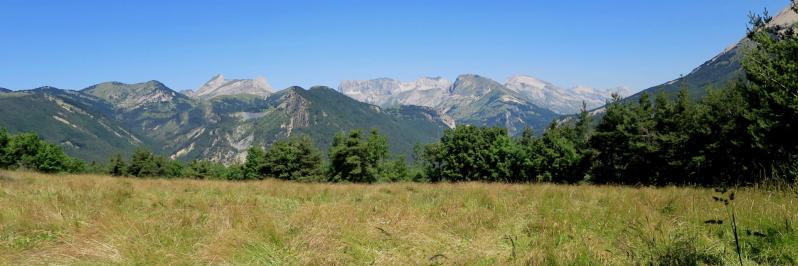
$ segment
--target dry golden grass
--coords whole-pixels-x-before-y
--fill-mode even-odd
[[[455,184],[308,184],[270,180],[254,182],[237,182],[119,178],[87,175],[45,175],[33,173],[0,171],[0,264],[381,264],[608,264],[621,265],[672,260],[686,256],[716,263],[734,263],[736,259],[728,224],[717,226],[704,225],[703,220],[726,218],[725,208],[711,199],[712,190],[695,188],[631,188],[627,187],[465,183]],[[744,235],[747,262],[787,262],[798,257],[798,237],[791,224],[798,220],[797,194],[792,190],[782,191],[743,189],[737,192],[736,209],[741,228],[769,234],[767,238]]]

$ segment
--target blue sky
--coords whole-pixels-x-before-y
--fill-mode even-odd
[[[787,5],[787,0],[549,1],[118,1],[0,0],[0,88],[28,89],[46,85],[67,89],[79,89],[104,81],[138,82],[156,79],[176,90],[197,88],[218,72],[230,78],[267,77],[274,87],[325,85],[336,87],[340,80],[385,77],[409,80],[422,76],[442,76],[453,80],[460,73],[477,73],[503,82],[510,75],[527,74],[564,86],[583,85],[604,88],[626,85],[638,90],[670,80],[684,74],[740,39],[745,31],[748,12],[767,8],[774,14]]]

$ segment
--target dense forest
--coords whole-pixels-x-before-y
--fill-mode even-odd
[[[767,181],[795,182],[798,171],[798,37],[794,27],[766,27],[771,17],[753,15],[747,37],[755,43],[745,54],[743,62],[744,79],[710,91],[709,95],[697,101],[692,101],[685,86],[676,97],[662,93],[655,95],[643,94],[636,103],[627,103],[617,96],[602,111],[592,116],[585,107],[578,116],[554,122],[538,137],[528,128],[520,137],[512,138],[504,128],[461,126],[446,131],[437,143],[416,146],[414,160],[408,163],[404,156],[390,156],[387,137],[374,130],[341,132],[335,136],[326,156],[313,145],[314,141],[306,136],[293,137],[275,142],[266,149],[251,147],[244,164],[227,166],[200,160],[183,163],[139,149],[128,158],[117,156],[106,163],[85,163],[65,155],[60,147],[44,142],[32,133],[11,135],[5,130],[0,131],[0,168],[29,169],[45,172],[86,172],[109,173],[117,176],[211,178],[238,180],[272,178],[318,182],[463,181],[580,183],[646,185],[688,185],[751,184]]]

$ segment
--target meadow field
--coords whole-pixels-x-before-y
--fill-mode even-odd
[[[319,265],[342,264],[467,264],[471,265],[530,264],[626,265],[631,264],[739,264],[728,209],[711,197],[716,194],[712,189],[675,187],[654,188],[581,185],[470,183],[313,184],[270,180],[245,182],[122,178],[88,175],[50,175],[17,171],[0,171],[0,265],[53,264],[307,264]],[[795,189],[739,188],[731,204],[735,210],[745,264],[795,264],[798,257],[798,194]],[[722,224],[705,224],[706,220],[724,220]]]

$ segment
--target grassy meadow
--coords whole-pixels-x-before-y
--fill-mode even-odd
[[[639,263],[738,264],[727,208],[713,199],[714,190],[701,188],[643,188],[586,185],[451,183],[431,184],[402,183],[382,184],[310,184],[273,180],[241,182],[121,178],[87,175],[47,175],[28,172],[0,171],[0,265],[55,264],[356,264],[458,264],[481,265],[504,264],[534,264],[625,265]],[[773,190],[743,188],[736,191],[734,205],[746,264],[795,264],[798,259],[798,195],[794,189]],[[708,219],[723,219],[721,226],[704,224]]]

